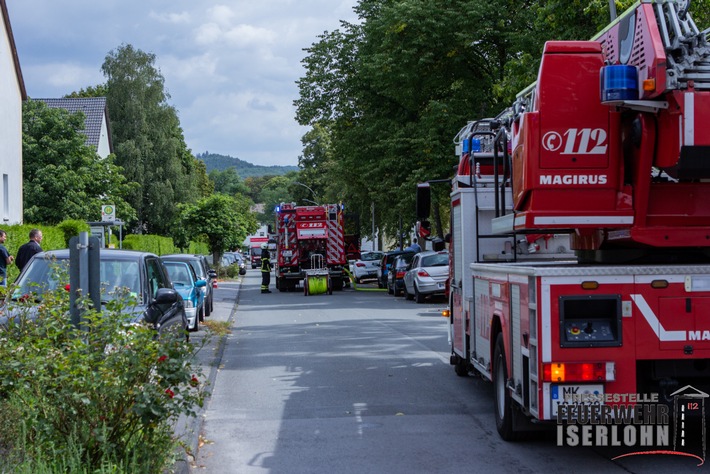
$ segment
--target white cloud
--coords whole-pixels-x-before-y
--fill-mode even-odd
[[[171,13],[160,12],[150,11],[149,17],[158,21],[162,23],[177,24],[186,24],[190,23],[191,19],[189,12]]]
[[[67,93],[104,82],[101,66],[107,53],[125,43],[156,56],[156,64],[164,77],[171,104],[178,111],[186,142],[195,153],[208,151],[232,155],[254,163],[295,165],[301,152],[300,138],[307,130],[295,123],[293,103],[298,93],[296,82],[304,73],[300,61],[305,54],[302,50],[318,40],[318,35],[340,27],[339,19],[356,20],[351,10],[358,0],[158,0],[148,2],[133,0],[74,0],[67,2],[52,0],[14,0],[8,6],[27,91],[31,97],[60,97]]]

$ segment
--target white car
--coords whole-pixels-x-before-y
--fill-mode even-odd
[[[425,251],[415,255],[410,265],[410,268],[404,276],[404,293],[407,300],[415,299],[417,303],[423,303],[426,296],[435,295],[445,295],[446,284],[449,274],[449,257],[447,251]]]
[[[353,270],[352,272],[356,283],[360,283],[364,279],[377,279],[377,270],[379,267],[380,261],[385,253],[381,252],[363,252],[360,259],[355,261],[352,266]]]

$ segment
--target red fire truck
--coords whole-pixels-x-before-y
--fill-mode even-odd
[[[331,204],[312,206],[297,206],[293,203],[282,203],[275,209],[277,238],[277,261],[275,266],[276,286],[280,291],[293,291],[305,275],[305,271],[311,269],[316,261],[329,269],[330,287],[334,290],[342,290],[345,277],[344,268],[347,263],[345,249],[343,210],[340,204]],[[313,258],[319,255],[323,258]]]
[[[571,394],[625,394],[658,393],[662,400],[671,401],[673,392],[689,384],[707,391],[710,378],[710,127],[710,47],[680,1],[641,0],[591,41],[550,41],[545,45],[537,82],[519,94],[515,104],[495,118],[470,122],[457,136],[458,171],[451,184],[450,321],[451,363],[459,376],[475,372],[494,383],[497,428],[503,439],[512,440],[533,427],[555,419],[559,405]]]

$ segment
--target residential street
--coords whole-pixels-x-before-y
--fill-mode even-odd
[[[258,271],[249,271],[243,281],[234,313],[227,310],[238,285],[221,283],[216,318],[232,316],[232,334],[228,336],[204,415],[199,450],[189,469],[194,473],[351,473],[474,472],[499,473],[698,472],[695,460],[668,456],[635,456],[616,461],[610,459],[619,453],[609,449],[556,447],[554,436],[542,435],[528,441],[513,443],[502,442],[494,427],[492,385],[477,378],[458,378],[449,364],[445,320],[439,316],[442,300],[419,305],[381,292],[347,290],[333,294],[304,297],[302,293],[278,293],[260,294]]]

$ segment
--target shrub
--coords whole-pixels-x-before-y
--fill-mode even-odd
[[[91,229],[87,222],[79,220],[66,220],[61,222],[56,226],[59,230],[63,232],[64,238],[64,248],[68,247],[70,239],[75,236],[78,236],[80,232],[90,232]]]
[[[68,292],[61,289],[44,297],[41,306],[36,306],[37,318],[31,321],[25,317],[27,309],[20,306],[21,314],[0,332],[0,424],[0,472],[161,472],[170,461],[176,444],[172,437],[172,424],[180,414],[195,416],[195,407],[202,406],[205,395],[201,370],[191,365],[198,348],[182,338],[157,338],[154,330],[146,326],[127,324],[126,309],[131,303],[128,295],[108,303],[102,313],[85,310],[82,330],[73,327],[68,316]]]
[[[123,244],[123,248],[155,253],[156,255],[160,255],[176,253],[180,251],[174,246],[172,238],[155,235],[137,234],[131,234],[124,237]]]

